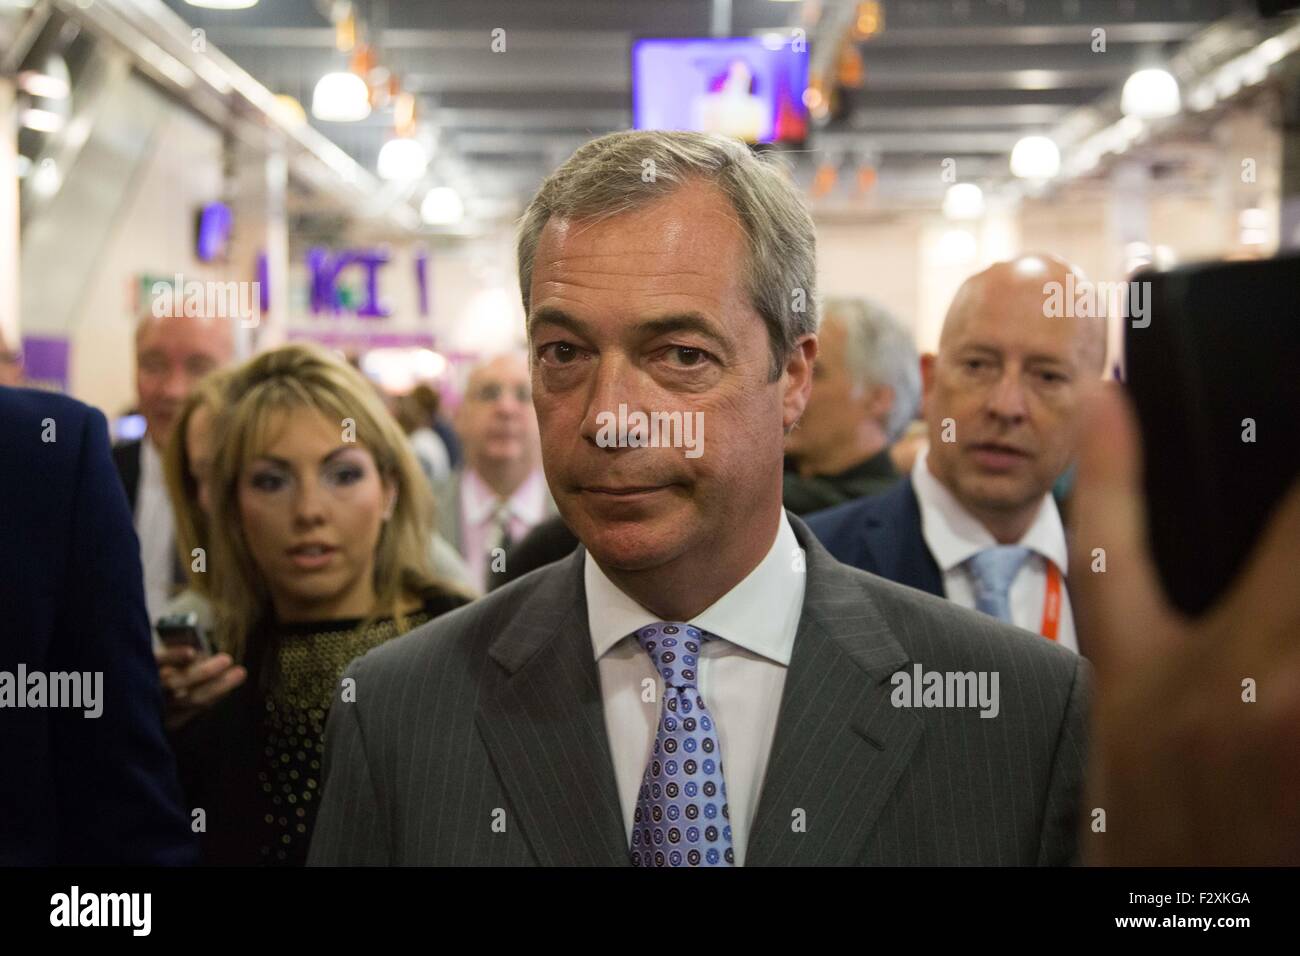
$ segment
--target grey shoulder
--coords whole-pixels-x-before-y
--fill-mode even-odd
[[[518,616],[527,612],[527,604],[534,598],[546,594],[562,576],[564,564],[540,568],[488,594],[428,622],[371,650],[349,666],[348,673],[379,681],[399,680],[430,666],[439,666],[467,656],[485,657],[488,645]]]

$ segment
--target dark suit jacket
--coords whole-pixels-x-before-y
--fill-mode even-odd
[[[82,709],[0,709],[0,865],[40,865],[70,863],[180,864],[195,862],[196,851],[161,722],[161,696],[143,598],[141,566],[130,511],[110,459],[107,425],[102,413],[64,396],[0,387],[0,669],[15,675],[20,662],[31,672],[102,672],[102,715],[86,718]],[[41,440],[51,422],[55,441]]]
[[[806,555],[807,588],[766,775],[749,839],[747,864],[1065,864],[1074,858],[1084,752],[1088,670],[1083,658],[991,618],[837,563],[797,518],[790,519]],[[629,865],[628,847],[603,715],[602,697],[587,624],[582,549],[372,652],[349,666],[356,702],[333,706],[327,723],[324,797],[308,861],[315,864],[456,864]],[[938,671],[998,671],[1001,713],[982,719],[976,709],[894,707],[890,677],[913,662]],[[796,809],[805,812],[806,832],[791,827]]]
[[[112,459],[125,491],[132,513],[135,513],[141,467],[142,439],[130,440],[112,447]]]
[[[923,537],[919,504],[910,477],[898,482],[885,492],[814,513],[805,517],[808,526],[827,550],[839,561],[899,583],[942,597],[945,593],[942,574]]]

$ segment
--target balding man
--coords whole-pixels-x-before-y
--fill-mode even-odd
[[[465,467],[449,478],[434,482],[440,534],[458,548],[477,590],[486,591],[494,575],[505,571],[505,552],[532,528],[556,511],[541,469],[537,422],[531,399],[531,376],[527,355],[508,352],[483,361],[470,371],[463,402],[456,412],[455,425],[463,445]]]
[[[231,362],[235,354],[235,326],[232,320],[189,315],[180,309],[177,314],[145,317],[136,333],[136,382],[139,408],[148,426],[142,439],[119,444],[113,450],[113,459],[130,501],[135,529],[140,542],[149,621],[155,621],[174,592],[184,585],[185,575],[179,565],[174,542],[174,519],[163,473],[163,456],[180,408],[199,381],[210,372]]]
[[[878,496],[811,515],[808,525],[839,560],[989,614],[1052,639],[1075,651],[1078,647],[1069,596],[1064,585],[1067,568],[1067,540],[1050,490],[1073,458],[1083,397],[1102,378],[1106,325],[1102,317],[1057,308],[1064,290],[1073,290],[1087,281],[1065,262],[1047,255],[1027,255],[994,265],[964,282],[946,315],[937,354],[922,357],[923,406],[930,439],[928,452],[918,455],[909,480]]]

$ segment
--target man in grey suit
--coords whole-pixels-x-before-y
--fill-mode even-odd
[[[1000,622],[837,563],[781,505],[783,442],[807,403],[816,351],[814,226],[794,187],[776,164],[732,140],[690,133],[637,132],[607,135],[584,146],[543,184],[520,225],[519,266],[546,480],[562,515],[584,545],[580,550],[365,656],[350,666],[328,724],[324,796],[309,859],[316,864],[766,865],[779,864],[1066,864],[1075,858],[1089,675],[1080,657]]]

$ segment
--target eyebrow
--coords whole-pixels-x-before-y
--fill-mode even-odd
[[[717,330],[715,326],[699,312],[683,312],[637,322],[636,331],[655,337],[677,332],[688,331],[698,333],[709,340],[728,361],[732,356],[732,346]],[[561,310],[550,307],[544,307],[531,315],[528,322],[528,334],[531,340],[536,326],[543,324],[554,325],[567,330],[578,336],[591,339],[591,326]]]
[[[268,462],[277,466],[292,470],[292,463],[287,460],[276,456],[263,454],[257,456],[254,460]],[[349,444],[337,447],[322,459],[322,463],[327,463],[336,457],[349,451],[356,450],[357,446]]]

